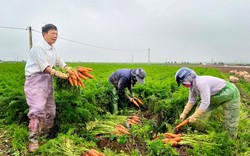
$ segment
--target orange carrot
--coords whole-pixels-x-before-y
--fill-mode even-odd
[[[84,86],[83,82],[79,79],[78,80],[78,85],[80,85],[83,89],[84,87]]]
[[[94,149],[90,149],[92,150],[89,150],[89,154],[92,156],[99,156],[99,155]]]
[[[71,76],[73,81],[73,79],[77,79],[77,77],[73,74],[75,73],[71,74],[70,73],[70,78]]]
[[[133,98],[132,103],[139,107],[139,105]]]
[[[170,142],[171,146],[177,146],[178,145],[177,141],[173,140],[168,141]]]
[[[127,135],[131,134],[127,131],[119,127],[115,128],[120,132],[125,134],[129,134]]]
[[[79,72],[78,73],[79,77],[85,80],[87,80],[87,77],[82,74]]]
[[[70,75],[74,74],[72,70],[70,69],[69,68],[68,72]]]
[[[165,139],[162,139],[163,143],[166,143],[170,141],[171,140],[167,138],[163,138]]]
[[[88,72],[88,70],[82,67],[78,66],[77,71],[82,72]]]
[[[77,71],[75,70],[73,70],[74,75],[79,79],[80,79],[80,78]]]
[[[69,76],[69,81],[72,86],[74,85],[74,83],[72,77]]]
[[[134,120],[131,119],[127,120],[134,124],[138,124],[138,122]]]
[[[74,85],[78,86],[78,82],[77,79],[75,79],[73,78]]]
[[[139,104],[143,105],[143,103],[139,98],[135,98],[136,100]]]
[[[93,79],[95,77],[87,72],[82,72],[82,74],[90,78],[91,79]]]
[[[188,125],[189,119],[187,119],[185,120],[178,125],[177,125],[175,129],[177,129],[177,130],[181,127],[186,125],[187,123]]]
[[[125,130],[127,130],[127,128],[126,128],[122,125],[118,125],[115,127],[119,127]]]
[[[168,133],[164,133],[164,136],[170,138],[180,137],[182,135],[180,134],[176,134]]]
[[[135,116],[131,116],[128,118],[138,118],[139,119],[141,117]]]
[[[93,71],[93,69],[91,68],[86,67],[78,66],[77,70],[78,68],[78,71],[82,72],[87,71],[85,72],[89,71]]]
[[[116,131],[115,134],[117,136],[121,136],[121,133],[118,131]]]
[[[170,139],[178,142],[181,140],[181,137],[174,137],[176,138]]]
[[[136,118],[132,118],[131,120],[133,120],[137,122],[140,122],[140,120]]]

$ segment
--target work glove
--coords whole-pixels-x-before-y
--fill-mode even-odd
[[[201,108],[197,108],[194,114],[187,119],[189,119],[189,123],[192,123],[196,121],[198,117],[199,117],[205,113],[205,111],[200,109]]]
[[[55,70],[56,69],[52,69],[50,73],[50,75],[55,76],[62,79],[68,79],[68,75],[59,71]]]
[[[181,115],[180,116],[180,120],[183,121],[186,117],[186,115],[190,112],[194,105],[194,104],[187,103]]]

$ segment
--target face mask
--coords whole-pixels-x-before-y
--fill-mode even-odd
[[[190,88],[191,84],[191,82],[184,82],[182,83],[184,87],[185,85],[186,88]]]

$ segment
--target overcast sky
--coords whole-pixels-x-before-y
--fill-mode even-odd
[[[49,23],[56,24],[60,36],[55,44],[58,54],[66,61],[103,62],[148,62],[148,48],[150,48],[150,58],[151,62],[177,61],[200,62],[215,62],[250,63],[250,0],[69,0],[43,0],[39,1],[29,0],[1,0],[0,19],[0,27],[26,28],[30,26],[37,31],[33,31],[33,43],[43,39],[41,33],[41,27]],[[5,60],[26,60],[29,52],[29,39],[27,30],[17,29],[0,28],[0,59]],[[75,43],[64,39],[75,41]],[[92,46],[102,47],[104,48],[97,48]],[[85,44],[94,45],[89,46]]]

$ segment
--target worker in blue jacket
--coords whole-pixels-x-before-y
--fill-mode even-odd
[[[141,68],[137,68],[135,69],[121,69],[116,71],[109,76],[108,80],[114,87],[112,91],[113,95],[113,102],[112,100],[113,105],[113,109],[111,110],[113,113],[117,113],[118,109],[119,108],[123,108],[127,104],[123,104],[129,102],[133,101],[134,95],[132,91],[132,87],[135,86],[136,82],[143,84],[145,83],[146,72]],[[126,94],[125,90],[127,87],[132,97]]]

